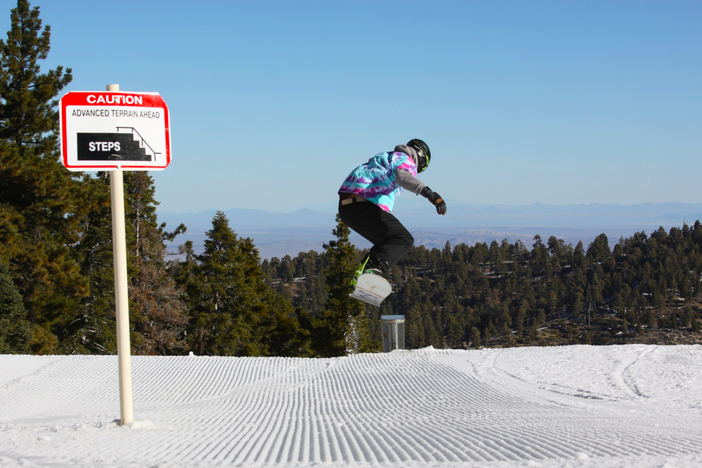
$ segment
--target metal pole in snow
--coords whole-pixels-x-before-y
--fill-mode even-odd
[[[133,420],[131,369],[130,357],[131,353],[129,330],[129,313],[127,267],[123,174],[121,167],[116,170],[110,171],[111,203],[113,242],[116,319],[119,378],[121,425],[130,424]],[[107,85],[107,91],[119,91],[119,84]]]

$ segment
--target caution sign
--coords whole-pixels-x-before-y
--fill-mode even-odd
[[[159,93],[105,92],[68,92],[60,101],[61,146],[62,162],[67,169],[74,171],[94,170],[98,171],[119,170],[161,170],[168,166],[171,156],[168,108]]]

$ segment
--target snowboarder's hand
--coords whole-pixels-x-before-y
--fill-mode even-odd
[[[441,215],[445,215],[447,211],[447,207],[446,204],[442,198],[438,193],[434,192],[432,198],[428,199],[436,206],[437,213]]]
[[[445,215],[447,210],[446,204],[442,198],[439,194],[433,191],[428,187],[425,186],[421,191],[420,194],[428,199],[432,204],[436,206],[437,213],[441,215]]]

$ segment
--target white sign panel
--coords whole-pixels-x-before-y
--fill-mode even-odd
[[[70,92],[63,96],[60,103],[61,146],[62,162],[66,168],[72,171],[155,170],[165,169],[171,161],[170,147],[169,116],[166,104],[158,93],[114,92],[102,91],[100,92]]]

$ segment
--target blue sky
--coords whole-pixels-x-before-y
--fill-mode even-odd
[[[334,206],[337,188],[349,172],[374,154],[416,137],[426,140],[433,153],[432,165],[420,178],[447,199],[450,216],[452,203],[553,204],[702,202],[702,1],[442,1],[382,1],[34,0],[44,22],[52,27],[51,53],[41,66],[44,71],[59,65],[72,68],[74,80],[65,91],[104,90],[107,84],[118,83],[123,91],[159,92],[170,107],[173,161],[165,171],[153,172],[161,211],[180,212],[248,208],[281,211]],[[0,0],[0,28],[4,39],[15,2]]]

